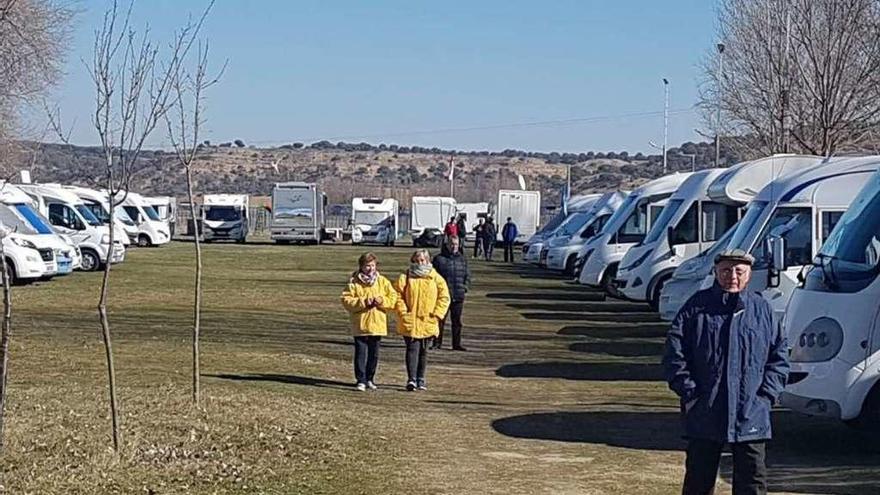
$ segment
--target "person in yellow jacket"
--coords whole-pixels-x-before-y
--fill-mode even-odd
[[[408,378],[406,386],[407,390],[427,390],[425,378],[427,359],[427,346],[439,333],[439,321],[445,316],[450,304],[450,296],[446,281],[432,268],[430,255],[427,250],[421,249],[412,254],[410,268],[395,282],[395,288],[400,296],[397,301],[398,333],[403,336],[406,344],[406,366]]]
[[[387,323],[386,312],[395,309],[399,297],[388,279],[379,274],[377,267],[378,258],[373,254],[368,252],[360,256],[358,261],[359,267],[352,275],[341,297],[342,304],[350,316],[355,348],[354,357],[354,368],[357,390],[361,391],[377,389],[374,380],[379,358],[379,350],[381,338],[387,335]]]

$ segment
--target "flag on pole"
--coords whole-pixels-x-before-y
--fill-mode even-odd
[[[561,205],[564,216],[568,214],[567,207],[570,197],[570,191],[567,183],[563,185],[561,197]]]
[[[454,172],[455,168],[454,163],[454,155],[450,155],[448,180],[453,182],[454,178]]]

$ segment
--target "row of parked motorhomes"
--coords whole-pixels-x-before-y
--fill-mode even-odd
[[[23,282],[69,274],[75,270],[92,271],[101,269],[107,264],[123,263],[127,247],[133,244],[142,247],[163,245],[171,239],[176,204],[172,197],[147,197],[131,192],[119,197],[120,204],[114,208],[114,233],[111,245],[109,199],[107,192],[82,187],[58,184],[0,183],[0,221],[4,234],[2,241],[12,282]]]
[[[795,155],[775,155],[726,168],[668,175],[647,183],[633,191],[575,196],[524,245],[524,259],[549,269],[565,272],[582,284],[604,289],[611,297],[647,302],[668,322],[693,294],[714,284],[713,261],[716,253],[727,248],[743,249],[756,257],[749,289],[760,292],[773,307],[775,322],[783,328],[789,342],[792,367],[782,404],[796,411],[880,428],[880,171],[880,156],[830,158]]]

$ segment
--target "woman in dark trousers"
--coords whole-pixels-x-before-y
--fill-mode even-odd
[[[461,319],[465,297],[469,287],[470,275],[467,260],[462,252],[459,238],[450,238],[444,244],[439,255],[434,258],[434,267],[447,283],[451,297],[451,303],[448,315],[440,321],[439,337],[435,338],[431,349],[441,349],[446,320],[451,318],[452,336],[452,350],[466,351],[461,342],[462,323]]]
[[[425,377],[427,360],[427,347],[430,341],[439,334],[439,323],[445,316],[450,304],[449,292],[445,281],[432,266],[430,254],[426,250],[417,250],[411,257],[409,269],[401,275],[394,286],[399,296],[397,301],[398,333],[403,336],[406,346],[406,368],[408,377],[406,387],[408,391],[427,390]]]
[[[398,298],[397,293],[387,279],[377,271],[377,257],[372,253],[364,253],[358,260],[359,269],[352,274],[348,284],[341,297],[343,307],[349,312],[350,316],[355,348],[354,359],[354,369],[356,381],[356,389],[360,391],[375,390],[374,380],[379,358],[379,347],[381,338],[387,335],[387,323],[386,312],[395,309]]]

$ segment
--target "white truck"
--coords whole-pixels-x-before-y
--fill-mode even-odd
[[[821,163],[822,157],[803,155],[778,154],[755,160],[741,163],[729,168],[710,185],[708,195],[713,202],[739,206],[745,210],[764,187],[783,177],[795,174]],[[682,305],[696,292],[711,285],[712,280],[709,276],[713,268],[714,256],[728,244],[735,227],[731,226],[725,234],[708,250],[704,249],[700,255],[684,261],[672,273],[661,288],[658,307],[662,319],[669,321],[673,319]],[[719,243],[723,245],[716,248]]]
[[[413,239],[413,245],[416,245],[416,239],[420,236],[428,229],[432,229],[442,233],[445,225],[451,218],[455,216],[456,203],[455,199],[450,197],[428,196],[413,196],[411,201],[410,234]]]
[[[474,242],[476,238],[476,234],[472,228],[478,223],[479,219],[488,217],[490,208],[489,202],[477,202],[475,203],[457,203],[455,215],[457,218],[463,216],[468,231],[464,233],[466,242]]]
[[[125,256],[125,248],[121,241],[115,241],[111,246],[110,241],[109,228],[96,218],[77,195],[56,185],[36,184],[24,184],[17,186],[30,197],[37,210],[49,219],[49,223],[61,232],[72,238],[78,248],[82,259],[81,266],[84,271],[97,271],[106,263],[116,264],[123,261]]]
[[[270,230],[270,238],[279,244],[287,244],[293,242],[317,244],[321,243],[325,234],[325,213],[327,202],[326,196],[316,183],[296,182],[276,183],[272,193],[272,216]]]
[[[202,209],[202,239],[207,243],[217,240],[232,240],[239,243],[245,243],[249,231],[248,216],[249,196],[241,194],[207,194],[203,196]]]
[[[541,200],[540,191],[511,190],[499,190],[497,202],[495,206],[495,222],[497,230],[497,241],[502,242],[502,227],[506,222],[510,217],[517,227],[518,234],[515,243],[522,244],[532,237],[537,231],[540,224]]]
[[[782,405],[795,411],[842,420],[875,430],[880,426],[880,297],[880,173],[875,173],[867,182],[828,236],[824,244],[813,259],[801,287],[794,291],[783,321],[783,328],[791,348],[790,359],[791,367],[786,388],[781,397]]]
[[[353,198],[352,202],[351,233],[351,244],[373,243],[388,246],[394,246],[395,242],[399,236],[399,203],[396,199],[388,198]]]
[[[144,200],[142,196],[136,193],[130,191],[126,194],[120,192],[118,200],[122,200],[122,206],[127,214],[136,225],[138,230],[136,241],[138,247],[158,246],[166,244],[170,241],[170,229],[167,223],[161,220],[158,214],[152,206]]]

